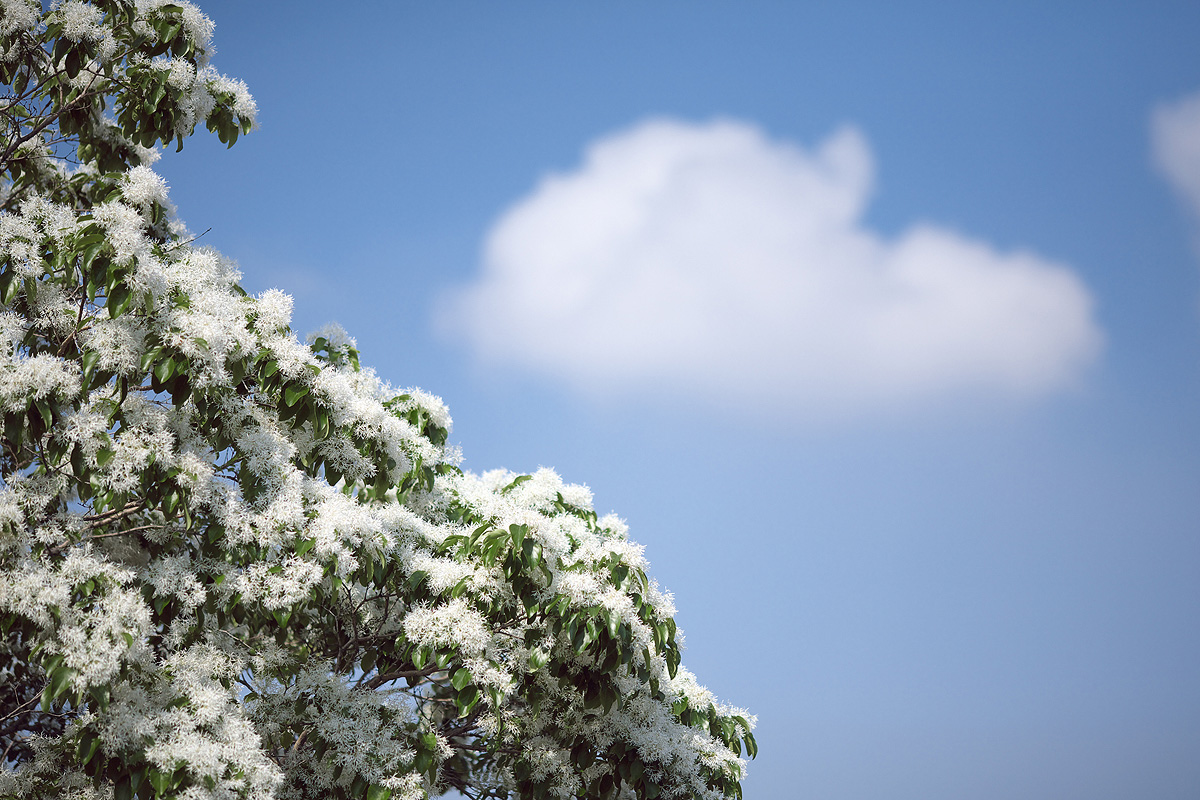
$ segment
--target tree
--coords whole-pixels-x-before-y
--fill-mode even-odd
[[[291,299],[276,290],[251,298],[227,259],[193,243],[168,204],[164,182],[150,169],[160,144],[180,147],[201,122],[231,146],[253,127],[255,105],[243,84],[220,76],[207,62],[212,23],[191,5],[160,0],[64,0],[46,8],[28,0],[0,0],[0,125],[0,410],[3,414],[0,502],[0,797],[416,798],[456,789],[470,797],[741,797],[742,748],[754,756],[753,717],[720,704],[681,667],[671,600],[647,577],[642,553],[617,518],[596,514],[587,488],[564,484],[552,471],[465,473],[448,441],[451,421],[441,400],[415,389],[398,394],[361,364],[354,342],[335,330],[302,345],[289,330]]]

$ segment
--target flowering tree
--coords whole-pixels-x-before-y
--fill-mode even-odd
[[[472,474],[459,470],[444,404],[417,389],[398,393],[361,365],[353,341],[334,330],[302,345],[289,331],[290,299],[276,290],[248,297],[229,261],[192,243],[168,205],[164,183],[151,169],[161,143],[179,146],[202,123],[230,145],[252,128],[256,106],[242,83],[222,77],[207,63],[212,23],[191,5],[160,0],[0,1],[0,390],[4,428],[0,458],[0,797],[418,798],[456,789],[469,797],[706,798],[741,796],[742,750],[754,756],[753,717],[720,704],[681,667],[671,600],[646,576],[643,555],[616,518],[597,516],[586,488],[564,484],[553,472]]]

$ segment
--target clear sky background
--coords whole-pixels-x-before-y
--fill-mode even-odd
[[[1200,99],[1200,5],[1193,3],[787,3],[783,2],[255,3],[201,2],[216,22],[217,68],[248,83],[260,106],[260,128],[227,152],[209,135],[159,162],[184,221],[241,265],[250,292],[278,287],[294,295],[300,334],[336,320],[357,337],[365,361],[396,386],[419,385],[448,401],[468,469],[555,467],[567,480],[591,486],[599,510],[625,516],[661,584],[675,593],[689,667],[721,698],[758,714],[761,753],[744,785],[748,797],[828,800],[1197,799],[1200,788]]]

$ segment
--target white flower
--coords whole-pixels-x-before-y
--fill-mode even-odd
[[[234,588],[241,593],[245,602],[260,603],[269,610],[285,609],[305,599],[315,585],[321,581],[323,570],[321,564],[292,557],[278,565],[261,562],[250,565],[234,582]]]
[[[331,322],[319,329],[308,334],[306,340],[311,344],[318,338],[324,338],[332,349],[336,350],[350,348],[357,348],[357,341],[348,334],[344,327],[335,322]]]
[[[124,197],[127,202],[140,206],[148,205],[153,202],[165,205],[167,201],[167,187],[164,179],[148,167],[144,166],[136,166],[122,176],[121,182]]]
[[[41,10],[40,3],[35,0],[0,0],[0,36],[7,37],[18,31],[28,31],[37,26],[40,20]],[[11,54],[6,53],[4,61],[10,60]]]
[[[57,7],[55,14],[58,22],[62,25],[62,35],[71,41],[98,40],[108,32],[101,25],[103,14],[102,10],[95,6],[74,0],[68,0]]]
[[[481,614],[470,607],[463,598],[456,598],[447,603],[432,607],[418,607],[409,612],[404,619],[404,631],[409,640],[419,645],[434,647],[458,646],[464,654],[471,655],[481,653],[486,647],[491,638],[486,621]]]
[[[277,289],[269,289],[259,297],[255,307],[258,317],[255,328],[265,333],[273,333],[289,326],[293,309],[293,301],[291,296]]]
[[[185,608],[193,608],[204,602],[206,595],[204,587],[197,578],[195,573],[190,567],[190,559],[179,556],[170,556],[153,561],[147,568],[145,578],[154,588],[156,596],[177,596]]]
[[[173,58],[168,63],[168,84],[181,91],[189,90],[194,85],[197,75],[195,68],[188,60],[181,58]]]
[[[6,411],[26,411],[29,401],[55,395],[65,399],[74,398],[80,391],[80,378],[75,364],[48,354],[40,354],[30,358],[11,361],[0,367],[0,406]]]

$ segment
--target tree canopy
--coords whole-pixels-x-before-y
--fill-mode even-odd
[[[291,299],[277,290],[250,297],[230,260],[194,242],[169,205],[164,181],[150,169],[165,144],[180,147],[200,124],[231,146],[254,127],[255,104],[243,83],[221,76],[209,63],[212,22],[191,4],[154,0],[0,1],[0,409],[4,424],[0,465],[0,797],[147,798],[420,798],[455,789],[469,797],[740,798],[745,755],[754,756],[753,716],[720,703],[682,667],[672,601],[646,574],[646,561],[619,518],[597,515],[587,488],[566,484],[553,472],[462,471],[444,403],[419,389],[397,391],[361,363],[353,339],[333,328],[302,344],[290,330]]]

